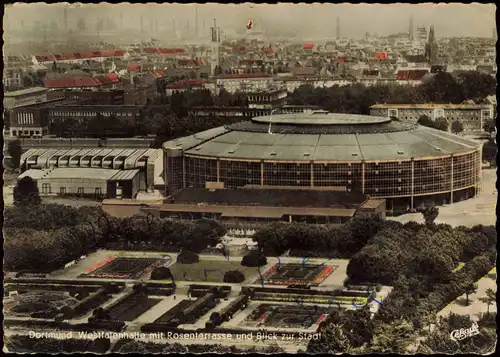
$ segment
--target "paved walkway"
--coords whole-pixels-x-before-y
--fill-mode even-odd
[[[478,286],[478,289],[476,293],[469,295],[469,299],[470,305],[465,306],[466,296],[465,294],[459,297],[447,306],[436,315],[445,317],[451,313],[462,315],[469,315],[473,321],[477,321],[481,316],[487,312],[487,305],[478,299],[486,296],[486,290],[491,289],[496,292],[497,288],[496,281],[496,276],[490,279],[489,275],[496,274],[496,267],[489,274],[482,278],[477,282]],[[496,303],[489,306],[489,312],[496,312],[497,308]]]
[[[443,309],[437,313],[437,317],[444,317],[452,313],[463,315],[469,315],[473,321],[478,321],[481,316],[487,312],[487,305],[478,299],[486,296],[486,290],[489,288],[496,292],[496,268],[493,268],[487,275],[478,281],[478,289],[476,293],[469,295],[469,301],[472,303],[468,306],[465,306],[464,302],[466,298],[465,294],[459,297],[449,304]],[[424,336],[417,337],[417,341],[408,348],[408,352],[412,353],[416,351],[421,342],[422,342],[428,337]],[[433,332],[436,326],[435,324],[432,324],[423,328],[423,330]],[[497,310],[496,302],[495,304],[490,305],[489,309],[490,313],[498,311]]]
[[[445,223],[455,227],[461,225],[469,227],[480,224],[485,225],[496,225],[496,206],[498,193],[495,186],[496,180],[496,170],[492,169],[482,170],[482,180],[481,191],[476,197],[449,205],[439,206],[439,215],[434,223]],[[415,221],[419,223],[424,223],[423,217],[421,213],[411,213],[396,217],[387,217],[388,220],[392,220],[404,223],[411,221]]]

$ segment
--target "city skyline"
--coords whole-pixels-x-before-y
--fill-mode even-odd
[[[68,15],[70,27],[74,29],[79,18],[83,18],[92,23],[102,18],[110,17],[118,24],[123,23],[125,28],[140,30],[141,16],[144,20],[144,27],[147,32],[150,27],[150,19],[160,21],[160,30],[169,30],[174,19],[183,26],[188,26],[192,29],[198,28],[198,32],[206,24],[210,25],[215,16],[220,26],[228,30],[237,29],[240,22],[242,29],[250,18],[271,36],[293,32],[298,37],[314,35],[332,37],[336,36],[336,18],[340,19],[342,36],[356,38],[364,37],[366,33],[383,35],[406,32],[411,17],[415,26],[423,25],[427,27],[434,25],[437,37],[461,36],[470,37],[491,37],[492,29],[496,29],[495,20],[496,5],[491,4],[394,4],[389,6],[374,4],[260,4],[252,5],[246,3],[237,5],[211,4],[202,4],[195,6],[191,4],[120,4],[114,5],[106,4],[70,5]],[[19,30],[22,22],[26,29],[33,25],[35,16],[37,21],[44,22],[56,21],[60,29],[64,28],[64,3],[50,4],[27,4],[17,3],[6,8],[4,19],[5,30]],[[469,26],[462,26],[466,21]]]

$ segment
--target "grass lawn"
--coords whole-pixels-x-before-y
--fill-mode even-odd
[[[160,299],[146,298],[139,301],[134,301],[132,309],[130,305],[131,303],[125,300],[122,304],[119,304],[110,310],[111,319],[115,319],[121,321],[133,321],[157,304],[163,300]]]
[[[223,282],[224,274],[229,271],[233,270],[237,270],[241,272],[245,275],[245,279],[258,274],[257,268],[241,266],[238,262],[234,262],[218,260],[201,260],[197,263],[191,264],[180,264],[176,263],[169,267],[176,281],[211,282]]]
[[[176,316],[176,314],[187,308],[195,302],[195,300],[182,300],[176,305],[170,309],[153,322],[156,323],[166,323],[168,322]]]

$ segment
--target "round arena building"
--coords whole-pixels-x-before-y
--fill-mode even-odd
[[[388,211],[404,211],[415,208],[422,203],[446,204],[472,197],[479,191],[481,179],[481,144],[456,135],[415,124],[382,117],[332,113],[318,111],[310,113],[288,114],[256,117],[251,120],[216,128],[164,143],[165,191],[171,194],[182,188],[236,188],[247,186],[274,188],[304,186],[337,189],[357,190],[367,195],[386,199]]]

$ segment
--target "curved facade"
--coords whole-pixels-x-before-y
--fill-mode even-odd
[[[421,126],[380,117],[315,112],[310,114],[289,114],[254,118],[248,121],[213,129],[164,143],[165,156],[165,178],[166,192],[173,192],[184,187],[216,187],[235,188],[247,185],[262,186],[303,186],[331,188],[346,187],[351,190],[358,190],[370,196],[385,198],[390,202],[389,207],[406,209],[415,207],[423,200],[433,200],[436,204],[449,203],[474,196],[478,191],[481,179],[481,145],[456,135]]]

